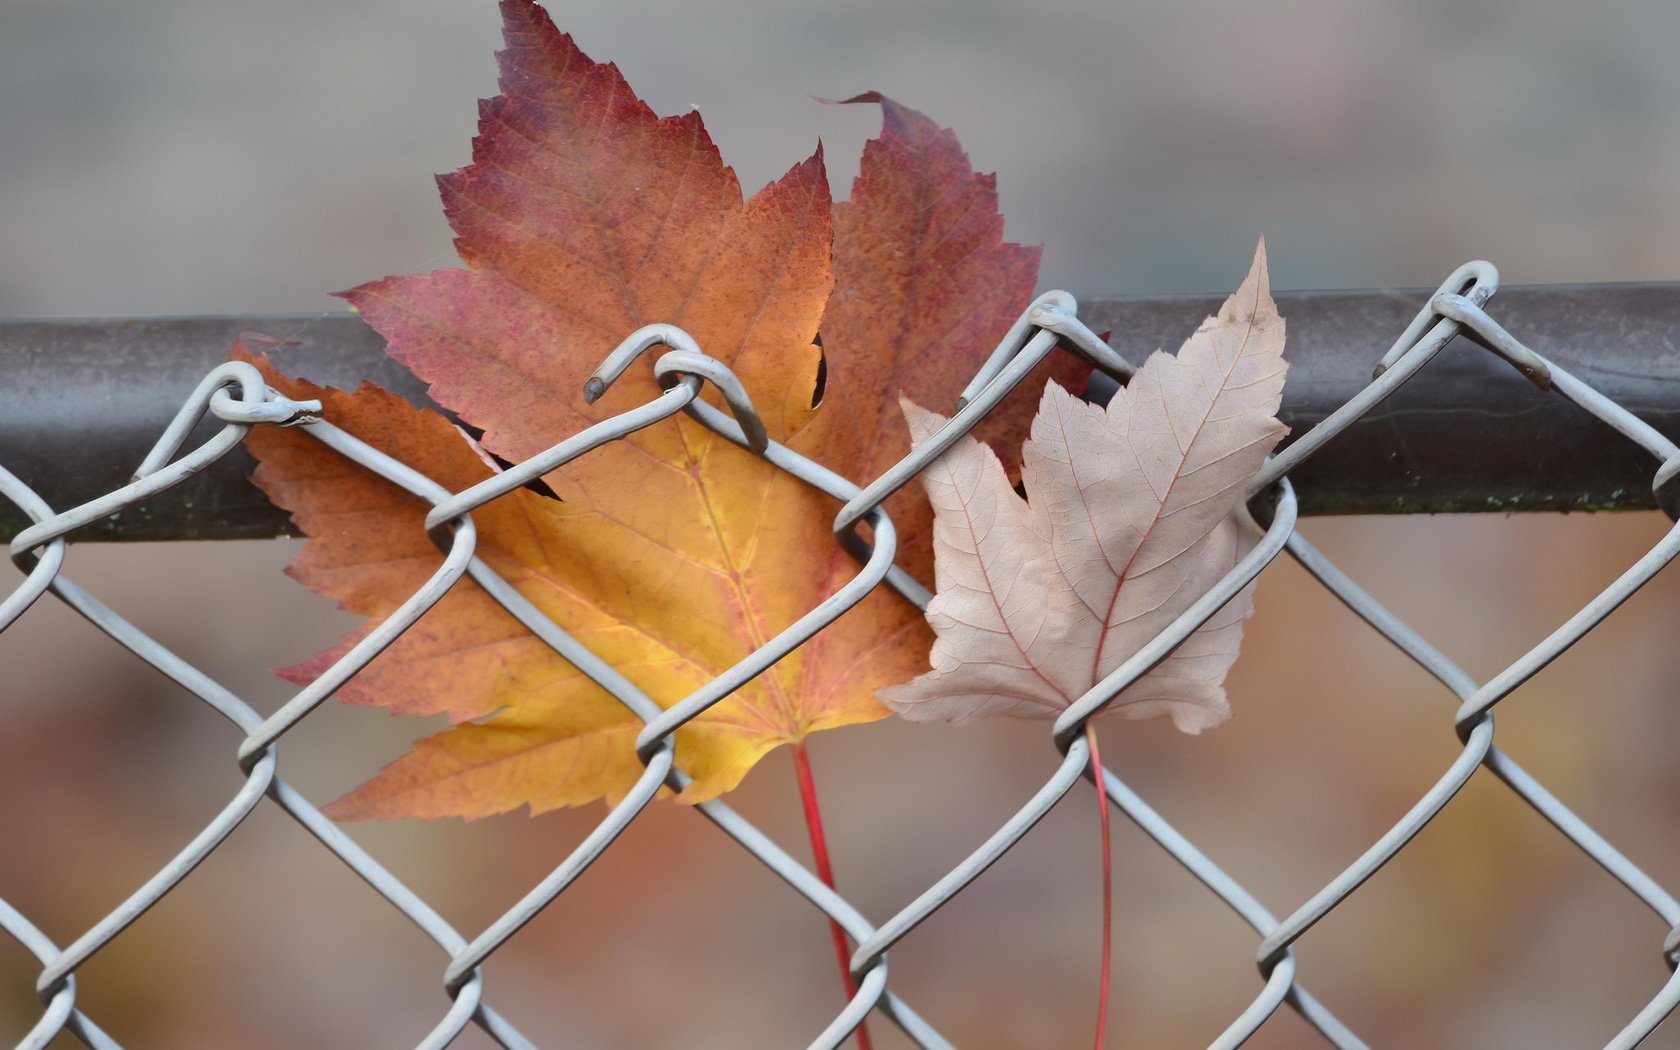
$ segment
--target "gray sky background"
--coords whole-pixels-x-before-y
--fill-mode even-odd
[[[1168,4],[922,0],[836,4],[622,0],[552,5],[554,16],[594,57],[618,61],[635,88],[662,114],[696,105],[750,190],[826,141],[838,195],[844,195],[875,115],[811,101],[880,89],[956,128],[981,169],[998,171],[1010,237],[1047,246],[1043,283],[1083,292],[1207,291],[1231,285],[1260,234],[1269,237],[1278,287],[1432,285],[1468,257],[1492,258],[1510,283],[1680,277],[1680,133],[1679,5],[1493,0],[1478,3],[1197,0]],[[0,25],[0,313],[18,315],[334,309],[324,293],[382,275],[454,262],[429,175],[465,163],[477,96],[492,93],[498,22],[489,0],[300,0],[279,5],[198,1],[6,0]]]

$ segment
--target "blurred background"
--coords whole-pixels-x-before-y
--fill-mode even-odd
[[[1491,258],[1509,283],[1680,279],[1680,6],[1551,0],[1102,3],[1091,0],[870,0],[849,4],[625,0],[551,6],[555,19],[665,114],[696,106],[749,192],[807,154],[820,136],[841,196],[877,114],[813,102],[877,88],[958,129],[978,168],[997,171],[1010,239],[1046,245],[1042,285],[1087,293],[1219,292],[1232,288],[1264,233],[1276,288],[1433,285],[1467,258]],[[455,261],[430,176],[466,163],[477,98],[493,93],[498,18],[491,0],[297,0],[283,5],[174,0],[6,0],[0,7],[0,316],[139,315],[339,309],[327,291]],[[1299,944],[1303,983],[1375,1047],[1601,1046],[1658,990],[1665,928],[1485,772],[1410,847]],[[1196,739],[1158,723],[1105,722],[1103,756],[1149,801],[1279,915],[1293,910],[1383,833],[1456,757],[1449,698],[1287,563],[1264,574],[1226,728]],[[824,924],[752,859],[691,812],[660,805],[488,965],[490,1002],[543,1045],[585,1048],[802,1046],[840,1005]],[[437,950],[282,815],[263,806],[179,889],[79,972],[79,1004],[130,1048],[410,1047],[445,1010]],[[184,844],[237,787],[232,729],[48,599],[0,638],[0,893],[63,945],[110,909]],[[1096,813],[1079,790],[1018,848],[893,952],[893,987],[962,1047],[1057,1047],[1087,1044],[1094,1014],[1099,895]],[[1680,584],[1669,572],[1500,708],[1500,743],[1661,883],[1680,888],[1680,665],[1671,637]],[[1479,678],[1493,674],[1575,610],[1663,534],[1665,518],[1627,515],[1309,520],[1303,532]],[[1056,758],[1043,724],[1001,722],[958,730],[887,722],[825,734],[812,744],[843,892],[879,922],[957,862],[1043,782]],[[279,574],[299,544],[270,542],[74,547],[67,573],[265,711],[288,694],[266,671],[332,643],[353,621]],[[1116,824],[1115,981],[1110,1046],[1204,1046],[1258,993],[1253,933],[1129,824]],[[545,816],[355,826],[351,833],[470,936],[536,883],[600,818],[596,807]],[[354,786],[436,724],[328,706],[286,738],[283,774],[320,803]],[[732,800],[796,855],[805,855],[791,764],[774,753]],[[32,958],[0,938],[0,1046],[19,1038],[39,1015]],[[1313,1046],[1307,1027],[1283,1008],[1251,1046]],[[1646,1045],[1680,1048],[1673,1023]],[[878,1021],[876,1046],[907,1045]]]

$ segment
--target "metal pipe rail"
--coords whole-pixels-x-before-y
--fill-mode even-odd
[[[54,506],[73,506],[123,485],[188,392],[225,356],[239,332],[251,330],[295,344],[274,352],[287,369],[320,382],[349,387],[368,379],[423,404],[424,385],[382,353],[382,340],[352,313],[129,319],[0,320],[0,460]],[[1493,354],[1453,348],[1291,475],[1303,515],[1654,508],[1649,458],[1569,400],[1526,382]],[[1680,438],[1680,283],[1501,288],[1489,311],[1534,350],[1569,370],[1670,437]],[[1290,372],[1281,417],[1297,437],[1367,386],[1376,365],[1432,294],[1426,290],[1279,294],[1276,299],[1289,327]],[[245,480],[253,464],[241,448],[169,494],[84,529],[81,539],[130,540],[253,538],[292,534],[290,521]],[[1175,348],[1219,302],[1217,297],[1097,298],[1080,303],[1079,317],[1134,362],[1157,347]],[[29,524],[15,506],[0,500],[0,534],[11,535]]]

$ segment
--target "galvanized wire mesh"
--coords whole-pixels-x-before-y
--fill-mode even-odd
[[[220,846],[264,799],[281,808],[436,944],[443,954],[447,1007],[420,1047],[444,1047],[472,1024],[506,1048],[536,1045],[487,1002],[482,966],[508,939],[559,896],[648,806],[662,786],[683,787],[675,730],[816,635],[875,588],[885,586],[921,606],[929,592],[893,564],[896,533],[881,504],[984,416],[1046,355],[1064,347],[1123,377],[1131,368],[1078,320],[1072,297],[1052,292],[1033,303],[962,396],[956,416],[935,439],[862,487],[765,438],[746,389],[679,329],[655,325],[633,334],[604,364],[589,392],[594,396],[649,349],[666,348],[653,367],[665,392],[645,405],[610,418],[463,492],[452,492],[319,417],[320,405],[291,401],[266,388],[252,365],[229,362],[206,376],[126,487],[60,513],[0,466],[0,491],[36,523],[11,541],[11,554],[26,578],[0,603],[1,631],[49,592],[239,728],[243,785],[187,845],[116,908],[62,948],[1,898],[0,925],[42,963],[36,989],[46,1008],[20,1046],[39,1049],[67,1031],[91,1048],[121,1045],[77,1006],[77,971]],[[1673,509],[1680,448],[1627,411],[1525,346],[1485,311],[1498,285],[1493,267],[1475,262],[1451,275],[1383,358],[1370,385],[1269,462],[1253,483],[1251,507],[1266,531],[1254,550],[1175,622],[1075,703],[1053,725],[1049,740],[1062,756],[1054,775],[964,861],[891,916],[875,923],[722,801],[695,808],[851,936],[857,995],[810,1042],[813,1047],[837,1047],[871,1011],[879,1011],[923,1048],[951,1045],[893,991],[887,952],[1009,850],[1091,770],[1083,725],[1286,552],[1350,609],[1438,682],[1458,704],[1452,721],[1460,754],[1409,811],[1354,862],[1281,921],[1108,769],[1102,772],[1109,801],[1255,930],[1261,990],[1212,1045],[1238,1047],[1285,1002],[1336,1048],[1363,1047],[1362,1040],[1296,980],[1296,940],[1353,894],[1435,818],[1482,765],[1656,914],[1667,933],[1660,950],[1670,975],[1608,1047],[1637,1046],[1680,1002],[1680,903],[1494,745],[1493,708],[1592,629],[1680,553],[1678,525],[1619,578],[1522,657],[1486,681],[1477,683],[1299,536],[1289,473],[1442,353],[1459,336],[1501,356],[1534,382],[1581,406],[1653,458],[1652,483],[1660,505]],[[646,724],[635,745],[645,773],[566,859],[514,906],[474,937],[464,936],[278,775],[280,740],[409,627],[464,575],[476,582],[531,632],[607,690]],[[473,510],[581,455],[681,411],[836,500],[835,539],[859,557],[858,575],[731,670],[667,709],[546,617],[474,554]],[[236,447],[252,426],[297,425],[332,449],[434,505],[425,526],[445,556],[430,580],[324,673],[266,718],[64,575],[65,536],[168,490]],[[196,423],[207,414],[226,424],[213,438],[175,459]],[[730,414],[698,398],[707,383],[720,390]]]

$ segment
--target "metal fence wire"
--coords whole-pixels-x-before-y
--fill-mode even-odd
[[[1040,360],[1061,346],[1123,376],[1130,368],[1078,318],[1073,297],[1056,291],[1034,301],[968,388],[953,419],[935,439],[862,487],[763,437],[747,389],[680,330],[659,324],[635,332],[610,356],[589,386],[596,394],[649,349],[664,348],[654,367],[665,393],[643,406],[610,418],[463,492],[452,492],[320,418],[320,405],[281,398],[248,363],[224,363],[206,375],[126,486],[60,513],[1,466],[0,492],[35,522],[11,539],[11,558],[26,576],[0,603],[1,631],[49,592],[238,727],[243,785],[201,832],[126,900],[63,948],[2,899],[0,925],[41,962],[37,990],[46,1008],[20,1046],[41,1049],[65,1031],[98,1050],[121,1045],[77,1006],[77,971],[216,850],[265,799],[282,809],[435,943],[444,955],[448,1006],[420,1047],[444,1047],[471,1024],[507,1048],[536,1045],[489,1004],[480,967],[517,931],[551,903],[644,812],[662,786],[683,787],[673,737],[678,728],[816,635],[874,588],[886,586],[922,606],[928,591],[894,565],[894,529],[881,504],[994,407]],[[1669,974],[1650,1000],[1607,1045],[1616,1049],[1637,1046],[1680,1002],[1680,903],[1494,745],[1494,707],[1595,627],[1680,553],[1680,525],[1673,528],[1624,574],[1527,653],[1485,682],[1477,682],[1371,597],[1296,532],[1298,505],[1289,474],[1463,337],[1594,416],[1652,458],[1655,501],[1672,512],[1680,450],[1645,421],[1521,343],[1485,310],[1498,281],[1490,265],[1473,262],[1451,275],[1393,344],[1369,384],[1271,459],[1253,482],[1251,507],[1265,531],[1255,549],[1175,622],[1064,712],[1048,739],[1062,756],[1054,775],[977,849],[897,913],[874,922],[721,800],[694,808],[851,936],[857,995],[811,1040],[811,1047],[837,1047],[872,1010],[887,1017],[922,1048],[952,1045],[895,993],[889,979],[888,951],[1015,845],[1091,771],[1083,726],[1285,552],[1454,698],[1459,755],[1411,809],[1349,866],[1281,920],[1157,813],[1112,770],[1102,773],[1109,802],[1254,928],[1261,989],[1212,1045],[1238,1047],[1285,1003],[1334,1047],[1363,1048],[1361,1039],[1297,980],[1294,944],[1436,818],[1482,765],[1657,915],[1667,936],[1659,943]],[[466,575],[546,644],[606,689],[646,724],[635,745],[646,772],[567,858],[511,909],[473,937],[459,932],[278,775],[280,740],[411,625]],[[860,557],[858,576],[725,674],[667,710],[551,621],[476,556],[473,510],[577,457],[680,411],[836,500],[835,538]],[[434,505],[425,526],[446,557],[427,583],[321,676],[266,718],[65,576],[66,536],[153,498],[231,452],[254,426],[303,425],[316,440]],[[195,425],[206,413],[225,424],[211,439],[176,458]],[[707,383],[723,394],[729,413],[698,398]]]

